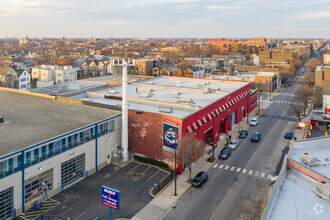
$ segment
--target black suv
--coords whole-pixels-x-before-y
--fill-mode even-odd
[[[259,142],[259,141],[261,138],[260,132],[254,132],[251,137],[251,142]]]
[[[207,183],[208,177],[208,176],[206,172],[202,171],[200,172],[196,175],[192,181],[192,185],[195,187],[202,187],[202,186],[206,181]]]
[[[219,159],[227,159],[231,154],[231,148],[229,147],[224,147],[219,154]]]
[[[240,136],[238,137],[242,139],[247,137],[248,135],[248,131],[246,130],[242,130],[239,135]]]

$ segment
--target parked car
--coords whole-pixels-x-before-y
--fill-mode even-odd
[[[251,137],[251,142],[259,142],[259,141],[261,138],[260,132],[254,132]]]
[[[294,83],[294,81],[289,81],[287,85],[290,86],[292,86]]]
[[[219,159],[226,159],[231,155],[231,151],[232,151],[230,147],[224,147],[219,154]]]
[[[239,135],[240,136],[238,137],[242,139],[247,137],[248,135],[248,131],[246,130],[242,130]]]
[[[257,126],[258,124],[258,118],[252,118],[250,121],[250,126]]]
[[[207,183],[208,177],[208,176],[206,172],[202,171],[200,172],[196,175],[192,181],[192,185],[195,187],[202,187],[202,186],[206,181]]]
[[[293,137],[293,133],[291,132],[286,132],[284,137],[286,138],[284,139],[292,139]]]
[[[233,150],[234,150],[238,147],[239,143],[239,141],[237,140],[231,140],[229,143],[228,147],[229,147]]]

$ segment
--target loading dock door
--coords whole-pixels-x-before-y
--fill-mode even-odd
[[[84,177],[85,167],[85,153],[84,153],[61,164],[61,184],[62,182],[63,186],[67,186],[81,178]]]

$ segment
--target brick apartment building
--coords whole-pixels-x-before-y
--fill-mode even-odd
[[[222,53],[227,54],[233,52],[248,53],[252,54],[254,53],[258,53],[259,51],[263,51],[267,49],[271,46],[271,40],[269,39],[258,38],[254,38],[253,37],[251,41],[246,41],[228,40],[221,38],[222,39],[218,39],[208,40],[208,44],[216,46],[220,51]]]

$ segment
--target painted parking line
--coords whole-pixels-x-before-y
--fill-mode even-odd
[[[237,168],[236,172],[240,172],[241,168]]]
[[[248,174],[251,175],[252,175],[253,171],[254,170],[250,170]]]
[[[139,164],[127,172],[125,173],[127,174],[134,170],[139,166],[142,164]]]
[[[271,179],[273,177],[269,174],[268,173],[267,179]]]
[[[235,167],[233,167],[229,170],[231,171],[235,170]]]
[[[221,165],[220,164],[219,169],[222,169],[224,166],[225,165]]]
[[[259,174],[259,172],[257,170],[255,173],[255,176],[258,176]]]
[[[247,169],[243,169],[242,173],[244,173],[242,174],[246,173]]]
[[[225,168],[226,171],[230,166],[227,165]]]
[[[60,204],[61,203],[53,199],[49,198],[47,200],[43,202],[42,206],[39,210],[27,211],[24,216],[18,216],[21,218],[27,220],[34,220],[36,219],[47,212],[51,210]]]
[[[77,220],[78,219],[83,215],[86,213],[84,212],[82,212],[82,213],[73,219],[73,220]]]
[[[161,170],[158,170],[157,172],[148,179],[146,180],[148,181],[158,174]]]
[[[216,164],[212,167],[215,168],[219,165],[217,164]]]
[[[71,210],[72,210],[72,207],[70,208],[59,215],[60,216],[64,215],[66,213]]]
[[[150,165],[148,168],[143,171],[140,175],[143,175],[147,170],[151,168]]]
[[[260,177],[264,178],[265,177],[265,173],[261,173]]]

